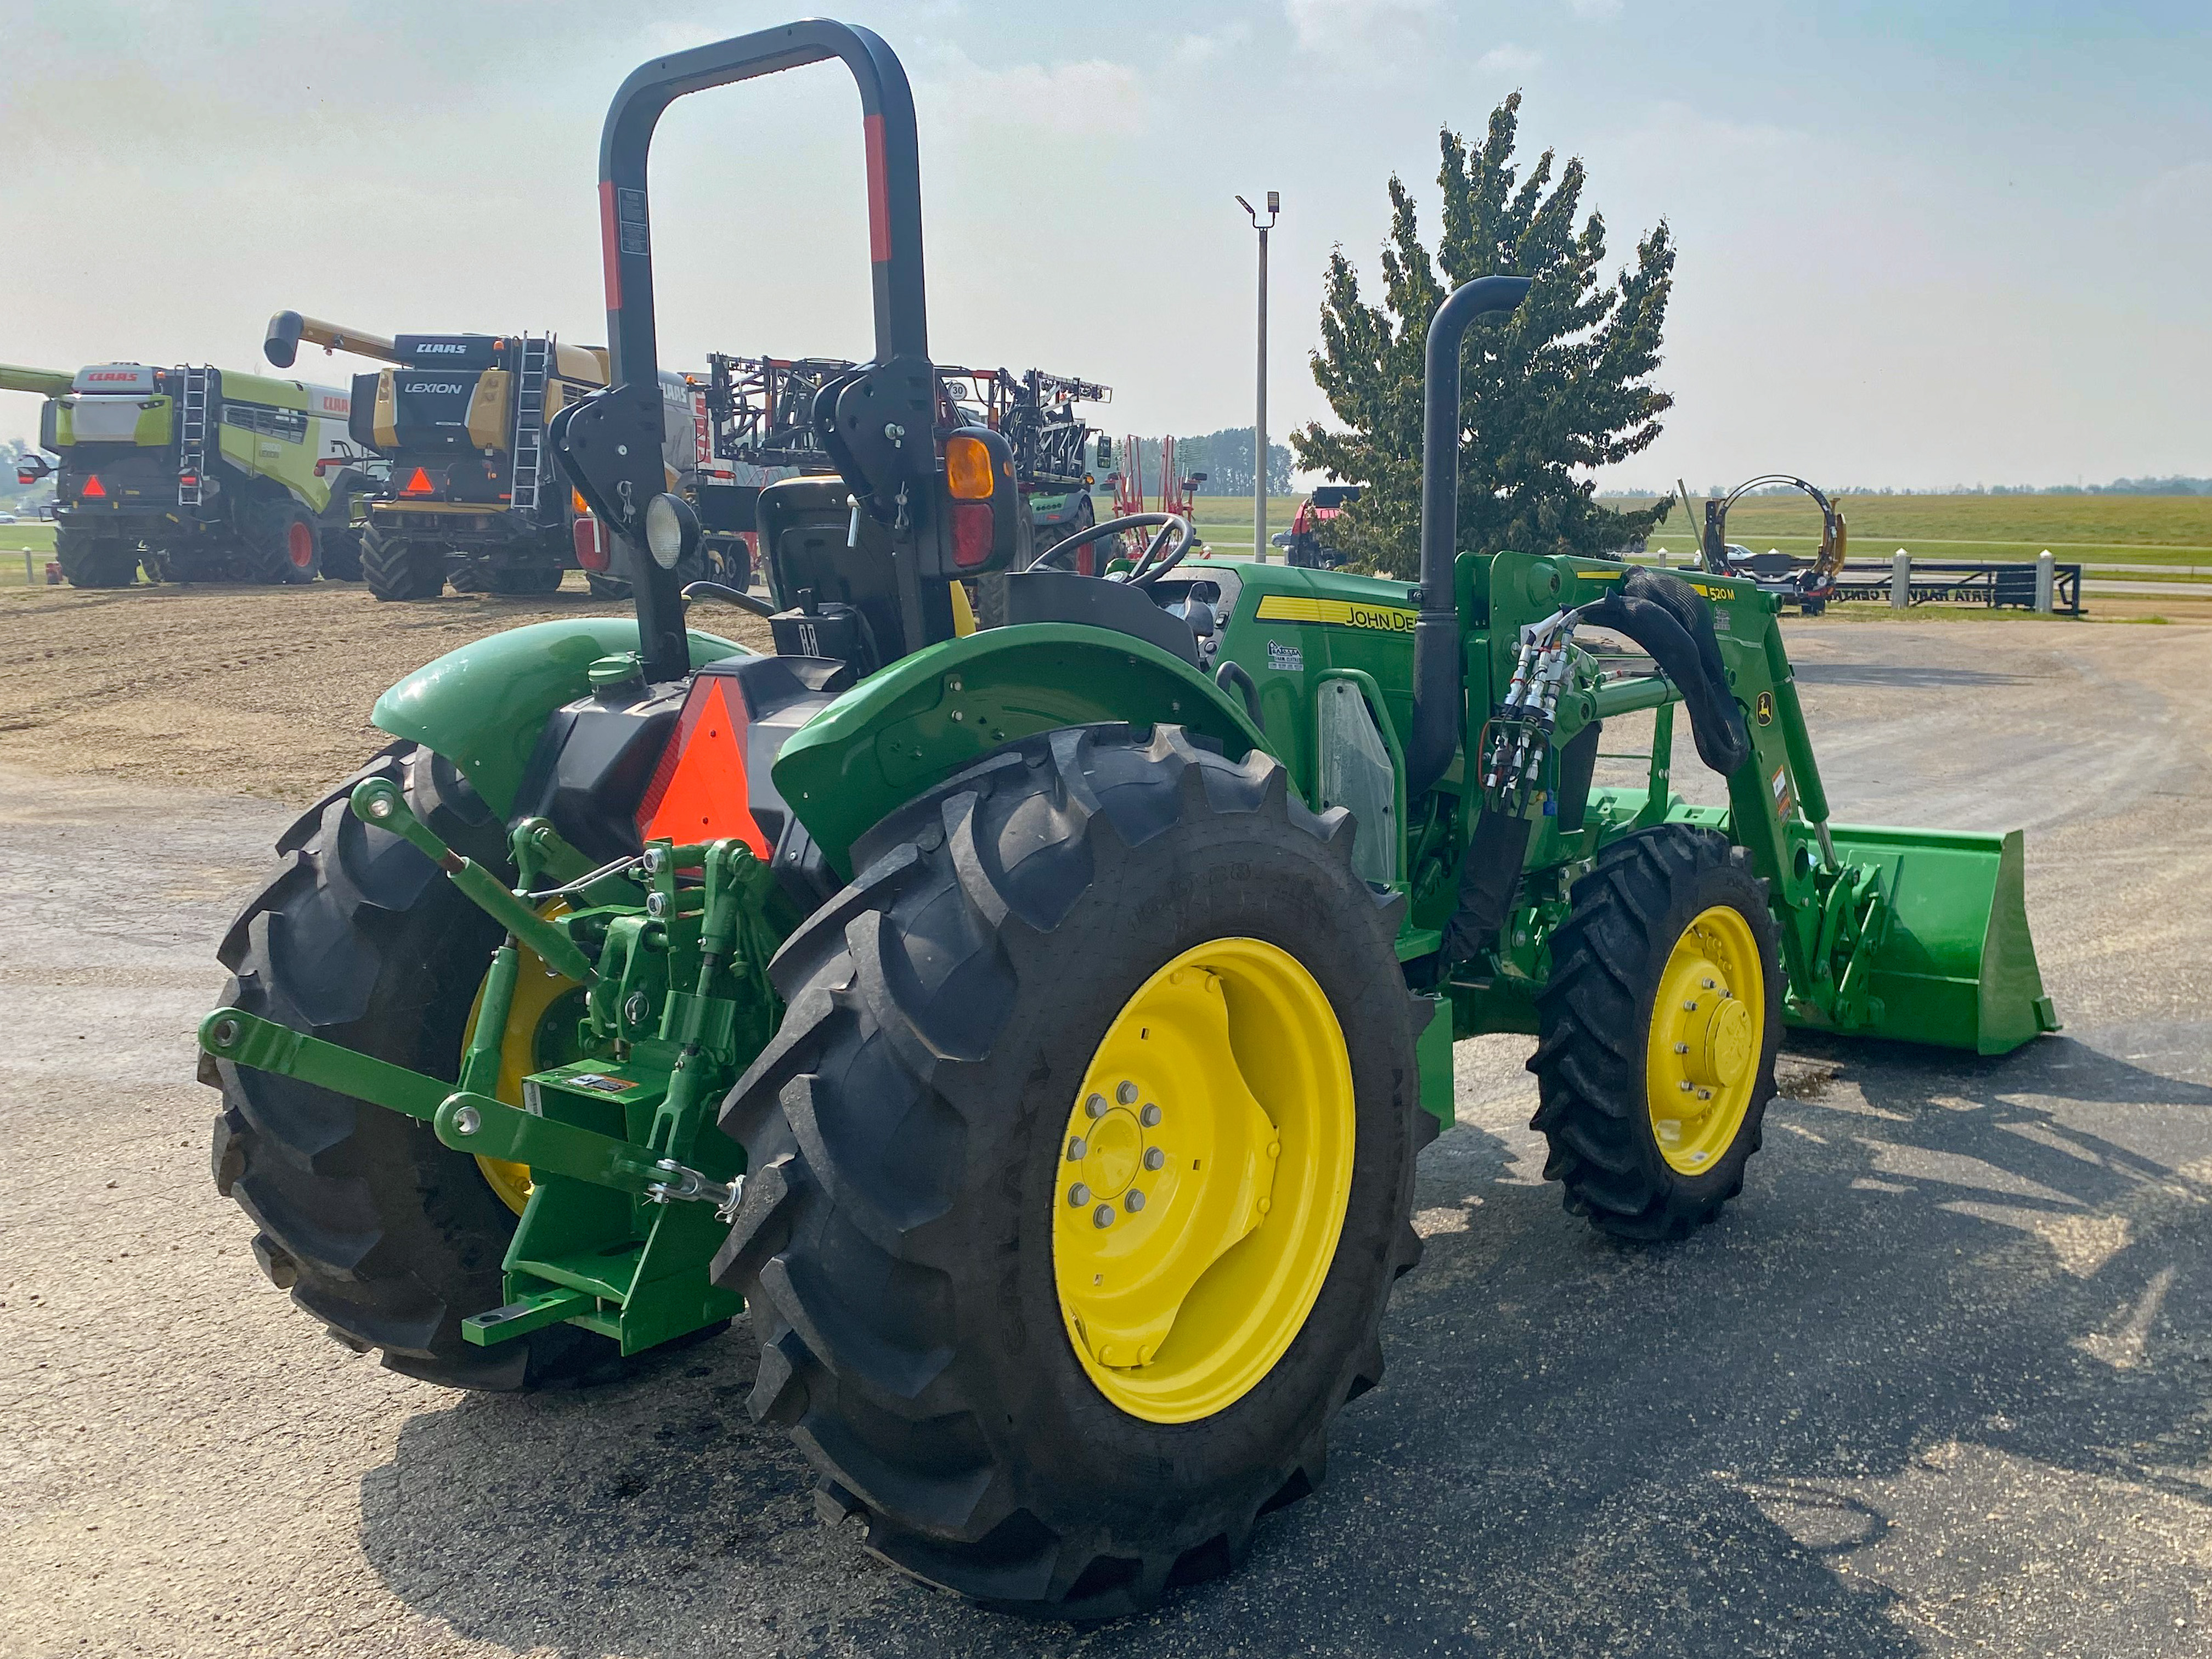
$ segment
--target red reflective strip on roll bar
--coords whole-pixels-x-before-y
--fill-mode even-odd
[[[611,180],[603,180],[600,186],[601,222],[605,283],[607,310],[614,312],[622,309],[622,293],[615,202],[615,188]]]
[[[864,116],[864,135],[872,262],[883,264],[890,258],[890,233],[884,160],[883,118],[879,113]]]

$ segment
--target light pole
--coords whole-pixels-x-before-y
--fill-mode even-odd
[[[1271,190],[1265,196],[1269,219],[1262,224],[1255,209],[1239,195],[1236,198],[1250,218],[1258,237],[1257,294],[1257,347],[1254,503],[1254,558],[1264,563],[1267,558],[1267,237],[1279,213],[1279,192]]]

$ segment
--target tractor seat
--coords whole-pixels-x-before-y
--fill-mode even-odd
[[[1162,610],[1143,590],[1121,582],[1061,572],[1034,569],[1009,575],[1006,580],[1006,621],[1011,624],[1058,622],[1080,623],[1124,633],[1153,644],[1197,668],[1202,668],[1195,632],[1189,623]]]

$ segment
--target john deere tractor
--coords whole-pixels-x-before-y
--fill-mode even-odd
[[[0,365],[0,389],[42,393],[40,447],[59,456],[58,466],[35,457],[19,465],[21,483],[57,473],[57,558],[66,580],[78,587],[129,586],[143,568],[152,580],[245,580],[269,583],[308,583],[319,573],[352,580],[358,573],[353,499],[377,489],[375,458],[348,438],[349,396],[336,389],[197,366],[163,368],[110,362],[66,373]]]
[[[526,1389],[721,1331],[758,1349],[751,1411],[789,1430],[817,1473],[817,1504],[907,1572],[1002,1607],[1078,1619],[1119,1615],[1236,1564],[1263,1516],[1314,1489],[1337,1412],[1382,1378],[1385,1304],[1422,1248],[1409,1219],[1416,1153],[1453,1120],[1453,1041],[1488,1030],[1530,1032],[1551,1176],[1571,1208],[1614,1237],[1661,1244],[1710,1221],[1742,1188],[1787,1026],[2002,1052],[2055,1027],[2023,918],[2021,838],[1832,825],[1771,599],[1750,582],[1458,547],[1455,530],[1462,336],[1529,286],[1492,276],[1453,293],[1430,325],[1420,580],[1413,583],[1245,561],[1184,566],[1189,523],[1159,513],[1103,522],[1097,537],[1145,532],[1133,567],[1086,577],[1064,541],[1042,565],[1003,434],[938,422],[942,387],[927,345],[915,117],[899,60],[870,32],[817,20],[653,60],[619,89],[602,141],[611,386],[557,417],[550,441],[635,581],[635,617],[541,623],[472,643],[401,680],[373,714],[392,743],[280,838],[284,866],[222,942],[230,994],[202,1024],[203,1079],[221,1088],[215,1178],[251,1217],[263,1270],[343,1342],[411,1376],[462,1389]],[[860,88],[872,226],[875,356],[824,381],[808,416],[837,473],[768,484],[758,507],[775,652],[758,655],[690,623],[676,575],[702,526],[664,481],[647,149],[662,109],[685,94],[834,58]],[[1594,785],[1601,729],[1648,711],[1657,732],[1639,782]],[[1678,708],[1729,805],[1689,806],[1668,786]],[[1009,568],[1007,623],[963,632],[954,585]]]

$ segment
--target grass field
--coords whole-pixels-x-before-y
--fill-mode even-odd
[[[35,583],[43,583],[45,562],[52,556],[54,542],[54,526],[50,523],[20,523],[12,525],[0,525],[0,585],[21,586],[26,581],[25,553],[32,555],[31,580]]]
[[[1856,557],[1885,558],[1899,548],[1930,559],[1990,560],[2033,558],[2047,547],[2061,562],[2196,566],[2212,573],[2212,496],[2047,495],[1850,495],[1838,500],[1849,524],[1849,551]],[[1747,496],[1730,508],[1728,539],[1761,550],[1808,553],[1819,544],[1820,514],[1808,497]],[[1694,544],[1678,507],[1651,543],[1677,554],[1690,553]]]

